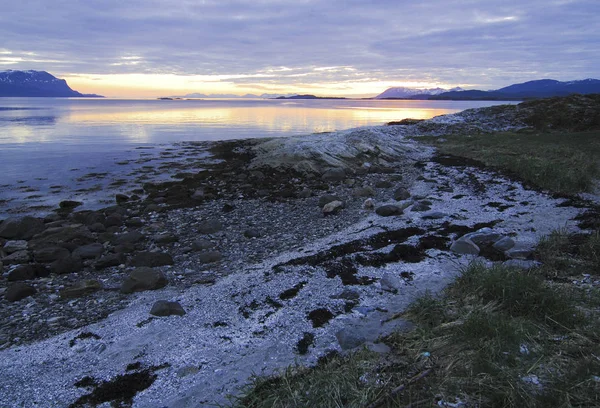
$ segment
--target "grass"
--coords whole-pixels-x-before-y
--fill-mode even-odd
[[[416,137],[415,139],[437,147],[439,152],[478,160],[488,166],[504,171],[540,188],[567,194],[593,191],[600,176],[600,131],[574,132],[557,131],[553,132],[542,132],[525,130],[520,132],[504,132],[492,134],[460,135],[450,135],[443,138],[435,137]]]
[[[475,262],[463,270],[461,276],[441,294],[436,296],[428,293],[413,303],[401,317],[412,321],[417,327],[412,331],[392,334],[383,340],[393,351],[383,356],[366,351],[331,358],[314,368],[293,367],[278,376],[255,378],[243,395],[233,401],[233,407],[427,407],[461,403],[466,407],[600,407],[600,294],[598,288],[573,285],[570,280],[552,279],[557,269],[556,259],[566,275],[579,277],[595,268],[595,280],[600,271],[597,267],[600,244],[598,233],[582,236],[570,235],[560,230],[543,239],[537,257],[545,263],[540,268],[526,272],[501,266],[486,267]]]

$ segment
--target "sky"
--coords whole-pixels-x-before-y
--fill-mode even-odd
[[[392,86],[495,89],[515,83],[544,78],[570,80],[600,77],[600,0],[250,0],[26,0],[16,1],[0,0],[0,69],[29,69],[44,70],[67,80],[71,87],[81,92],[116,97],[152,97],[204,93],[254,94],[273,93],[308,93],[324,96],[373,96]]]

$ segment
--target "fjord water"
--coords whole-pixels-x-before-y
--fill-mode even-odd
[[[66,198],[83,199],[92,189],[97,192],[107,186],[85,174],[101,174],[104,180],[117,177],[117,173],[132,170],[116,163],[129,160],[133,163],[142,156],[170,149],[173,143],[188,141],[205,141],[265,137],[276,137],[333,131],[368,125],[381,125],[387,122],[407,118],[425,119],[470,108],[494,105],[502,102],[454,101],[348,100],[271,100],[239,99],[217,100],[142,100],[46,98],[0,98],[0,215],[23,204],[42,207],[42,203],[54,204],[47,195],[51,186],[62,186],[53,191],[56,200]]]

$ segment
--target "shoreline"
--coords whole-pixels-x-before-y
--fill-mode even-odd
[[[465,234],[487,226],[503,236],[511,236],[523,251],[531,250],[538,237],[573,219],[581,210],[560,199],[522,187],[519,183],[488,170],[436,162],[433,149],[406,138],[414,133],[444,134],[484,129],[487,121],[470,111],[405,127],[377,127],[339,132],[328,138],[305,137],[217,142],[212,145],[213,161],[204,171],[177,181],[143,187],[147,195],[136,202],[122,199],[120,205],[101,212],[63,212],[64,217],[47,223],[63,235],[77,228],[81,244],[86,236],[103,247],[99,256],[84,260],[80,272],[38,279],[37,295],[9,304],[3,299],[1,305],[9,315],[30,317],[16,322],[21,329],[42,316],[48,326],[57,325],[57,334],[40,342],[25,344],[8,339],[0,353],[7,399],[31,405],[53,400],[57,407],[72,403],[87,391],[72,385],[86,376],[105,380],[127,374],[126,365],[140,362],[141,370],[162,366],[153,385],[135,397],[136,406],[205,406],[214,401],[222,402],[254,372],[268,373],[293,363],[314,364],[324,353],[349,349],[356,342],[373,342],[380,334],[408,324],[397,320],[384,327],[378,323],[394,315],[425,290],[437,292],[455,277],[456,267],[471,258],[447,251],[450,243]],[[119,285],[142,252],[141,262],[164,273],[169,283],[166,288],[129,295],[119,294]],[[105,287],[68,300],[51,296],[88,278],[96,278]],[[147,314],[155,300],[178,301],[187,313],[183,316],[153,317]],[[319,202],[326,195],[339,197],[345,204],[326,217]],[[56,319],[48,313],[59,305],[81,319],[71,328],[61,325],[74,317]],[[362,206],[369,197],[378,209],[386,205],[405,209],[387,217]],[[122,221],[100,232],[84,232],[103,218]],[[173,265],[151,265],[149,252],[169,254]],[[83,319],[87,310],[104,308],[113,313],[105,319]],[[96,270],[96,263],[113,253],[123,263]],[[496,128],[507,128],[503,121],[496,121]],[[416,254],[404,252],[410,248],[421,248]],[[28,397],[16,391],[25,385]],[[340,173],[326,170],[332,167],[345,170]],[[36,386],[27,379],[36,378]]]

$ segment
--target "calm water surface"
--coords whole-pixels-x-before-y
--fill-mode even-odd
[[[91,180],[75,181],[91,173],[107,173],[113,175],[126,169],[119,162],[138,159],[142,155],[151,155],[140,147],[152,148],[156,152],[163,151],[176,142],[287,136],[339,130],[368,125],[380,125],[390,121],[411,118],[425,119],[470,108],[495,105],[501,102],[453,101],[389,101],[367,100],[176,100],[170,101],[148,100],[39,98],[0,98],[0,215],[7,203],[29,198],[32,203],[41,203],[40,195],[47,195],[51,186],[62,185],[71,192],[71,198],[82,198],[75,191],[89,189]],[[96,183],[96,191],[105,185]]]

